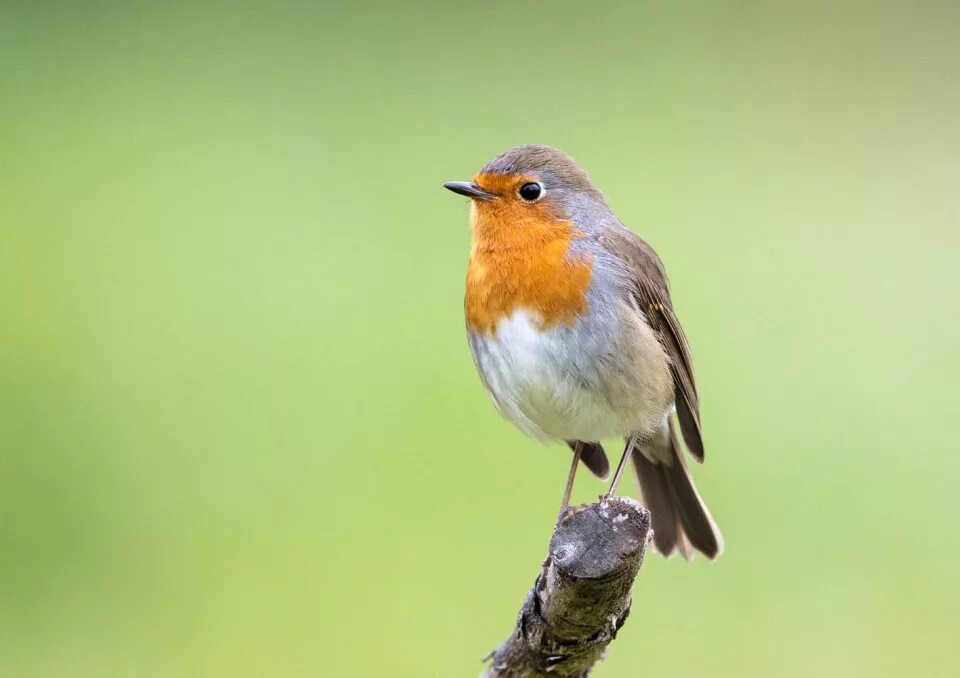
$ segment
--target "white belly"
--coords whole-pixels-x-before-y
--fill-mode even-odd
[[[657,374],[645,375],[642,360],[634,359],[635,350],[617,350],[619,336],[609,336],[599,343],[607,349],[597,349],[596,336],[591,336],[593,348],[589,349],[579,339],[579,331],[561,325],[543,331],[529,311],[519,310],[500,323],[493,335],[471,334],[470,341],[477,367],[500,413],[528,435],[541,440],[572,440],[597,441],[647,430],[660,423],[670,404],[660,393],[652,394],[651,387],[662,381],[666,366],[655,365]]]

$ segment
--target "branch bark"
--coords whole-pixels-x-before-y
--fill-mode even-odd
[[[647,510],[628,497],[610,497],[593,504],[571,507],[560,520],[551,538],[548,555],[533,587],[526,597],[519,614],[514,632],[492,654],[492,663],[482,675],[486,678],[529,678],[541,676],[560,678],[586,678],[597,660],[601,658],[628,616],[631,603],[631,588],[641,565],[650,533],[650,516]]]

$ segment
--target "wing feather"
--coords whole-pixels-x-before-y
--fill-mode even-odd
[[[671,370],[674,382],[677,413],[681,431],[688,450],[697,461],[703,462],[704,456],[699,410],[699,398],[694,377],[692,356],[689,345],[680,323],[672,307],[667,277],[662,263],[652,248],[641,238],[624,226],[607,229],[599,238],[600,245],[627,264],[633,288],[632,292],[639,308],[646,314],[648,322],[657,333],[664,348],[671,360]]]

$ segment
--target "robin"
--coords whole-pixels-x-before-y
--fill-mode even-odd
[[[585,173],[571,158],[550,146],[526,145],[512,148],[486,164],[470,182],[447,182],[443,187],[471,199],[472,246],[466,280],[465,311],[468,340],[478,372],[498,411],[525,434],[544,442],[565,441],[574,452],[560,511],[566,510],[579,462],[603,480],[609,476],[609,464],[600,440],[623,437],[627,443],[606,496],[615,493],[628,460],[632,461],[643,497],[652,515],[655,547],[667,557],[677,551],[689,560],[695,548],[712,560],[723,551],[722,536],[696,489],[682,455],[674,414],[688,452],[700,463],[704,458],[698,399],[689,345],[672,306],[664,267],[653,248],[621,223]]]

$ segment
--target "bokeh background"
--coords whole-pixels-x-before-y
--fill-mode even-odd
[[[491,156],[517,143],[547,142],[567,150],[589,170],[622,219],[656,245],[671,273],[676,304],[695,351],[708,453],[696,479],[726,535],[727,553],[717,564],[648,558],[636,585],[633,614],[596,676],[956,676],[960,670],[960,532],[957,514],[960,207],[960,7],[952,2],[742,2],[568,3],[3,3],[0,39],[0,676],[474,676],[484,653],[505,638],[546,549],[570,454],[527,440],[499,419],[479,383],[463,336],[462,287],[469,242],[466,201],[439,188],[442,181],[467,178]],[[591,501],[604,487],[583,473],[575,499]]]

